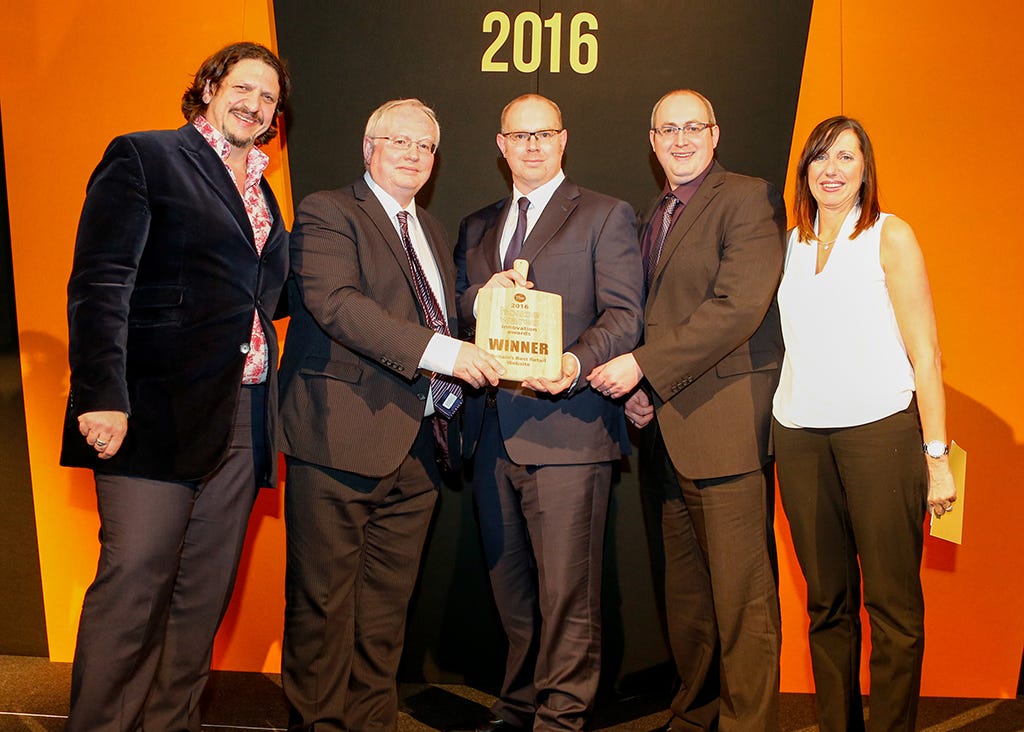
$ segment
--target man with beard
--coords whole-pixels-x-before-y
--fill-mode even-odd
[[[277,340],[272,319],[288,268],[287,235],[275,197],[262,175],[269,158],[257,147],[275,137],[277,117],[289,95],[290,79],[282,63],[270,50],[253,43],[234,43],[202,63],[181,103],[187,124],[176,130],[142,132],[116,137],[92,175],[80,221],[68,291],[70,392],[64,430],[61,463],[94,470],[101,527],[98,572],[84,599],[72,675],[69,731],[200,729],[199,700],[209,672],[214,637],[230,599],[249,517],[259,486],[276,485],[275,433]]]

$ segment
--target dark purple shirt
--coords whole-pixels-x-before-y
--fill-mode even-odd
[[[667,181],[663,190],[662,203],[655,209],[646,229],[642,243],[642,250],[643,262],[647,262],[651,250],[657,240],[661,229],[662,213],[665,202],[665,196],[672,195],[676,197],[682,205],[677,205],[672,214],[669,230],[675,225],[683,210],[708,175],[714,163],[713,159],[706,168],[696,177],[690,181],[681,184],[673,190],[669,190]]]

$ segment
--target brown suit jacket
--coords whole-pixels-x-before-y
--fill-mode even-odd
[[[594,463],[615,460],[630,449],[621,405],[591,390],[585,377],[592,368],[635,347],[641,332],[642,273],[633,212],[627,203],[580,187],[566,179],[557,189],[525,241],[521,257],[530,261],[530,279],[538,290],[561,294],[563,310],[563,348],[579,357],[582,372],[574,390],[553,397],[515,389],[515,385],[504,381],[497,395],[498,415],[506,450],[515,462],[522,465]],[[462,223],[456,251],[459,315],[464,335],[471,336],[475,326],[473,304],[480,286],[502,267],[499,258],[499,238],[511,198],[506,198],[467,217]],[[484,393],[467,391],[464,425],[464,456],[473,455],[483,419]]]
[[[287,454],[307,462],[378,478],[394,471],[408,454],[422,422],[430,378],[417,367],[432,334],[417,301],[407,256],[393,223],[362,177],[347,188],[310,194],[300,205],[291,242],[292,280],[289,284],[291,316],[281,367],[281,450]],[[443,227],[421,207],[416,213],[432,250],[443,281],[450,329],[455,332],[455,273],[451,252]]]
[[[759,469],[771,458],[770,431],[772,398],[778,382],[783,346],[775,294],[782,271],[786,217],[782,195],[767,181],[728,172],[716,162],[670,231],[652,279],[645,308],[644,344],[633,352],[650,388],[667,450],[677,470],[690,480],[736,475]],[[657,208],[656,202],[644,218],[644,226]]]

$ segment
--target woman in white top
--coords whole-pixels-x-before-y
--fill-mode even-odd
[[[914,730],[924,645],[923,598],[919,576],[926,510],[939,517],[953,509],[956,493],[946,456],[945,405],[933,305],[922,253],[909,224],[879,210],[875,162],[869,138],[857,120],[833,116],[813,129],[798,163],[795,206],[796,226],[790,233],[784,274],[778,294],[786,349],[780,384],[774,399],[774,441],[781,497],[808,589],[809,636],[820,730],[865,730],[859,681],[861,590],[871,625],[870,730]]]

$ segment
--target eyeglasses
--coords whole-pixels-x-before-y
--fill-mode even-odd
[[[671,125],[664,125],[651,129],[654,133],[662,137],[676,137],[680,132],[686,137],[694,137],[700,134],[706,129],[711,127],[718,126],[714,123],[707,123],[689,122],[681,126]]]
[[[532,132],[522,131],[500,133],[511,143],[518,146],[527,144],[531,138],[535,138],[540,143],[546,143],[557,137],[563,130],[561,129],[547,129]]]
[[[432,154],[436,151],[437,147],[436,143],[425,141],[420,141],[414,142],[410,138],[402,136],[370,136],[370,139],[375,140],[383,139],[388,141],[388,146],[399,151],[406,152],[410,150],[414,145],[421,154]]]

